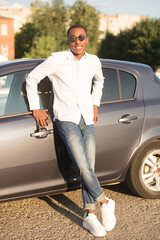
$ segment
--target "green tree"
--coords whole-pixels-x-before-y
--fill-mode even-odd
[[[56,51],[59,51],[66,50],[67,46],[66,35],[66,30],[69,19],[68,17],[66,5],[65,7],[63,0],[52,0],[53,19],[53,26],[54,24],[53,31],[54,37],[58,43],[56,49]]]
[[[36,36],[38,37],[42,36],[53,35],[53,30],[54,26],[53,21],[53,12],[52,7],[48,4],[50,3],[43,4],[42,1],[38,0],[36,0],[31,2],[32,13],[31,18],[31,22],[33,23],[34,27],[36,30]]]
[[[36,34],[36,30],[32,23],[25,23],[21,28],[19,33],[18,31],[15,35],[15,57],[18,58],[22,58],[24,56],[24,52],[29,52],[31,47],[32,47],[34,42],[34,38]]]
[[[132,30],[131,35],[131,47],[128,51],[133,60],[133,61],[142,62],[148,64],[154,68],[155,70],[156,66],[160,65],[160,19],[146,19],[140,23],[135,26]]]
[[[52,4],[50,5],[47,3],[43,4],[41,0],[35,0],[31,2],[32,13],[31,18],[31,22],[24,25],[20,32],[16,34],[16,40],[15,47],[16,57],[22,57],[24,56],[31,57],[35,56],[35,52],[39,49],[38,44],[41,44],[41,48],[43,46],[44,50],[48,46],[45,37],[49,42],[49,49],[56,51],[61,51],[67,49],[66,32],[66,25],[68,21],[67,18],[67,9],[64,4],[62,0],[52,0]],[[43,49],[37,56],[42,57],[46,56],[44,53]],[[53,41],[53,47],[51,47],[51,38]],[[45,41],[46,45],[43,44]],[[45,51],[48,52],[48,49]],[[57,42],[55,45],[55,41]]]
[[[114,34],[108,33],[106,34],[106,38],[102,41],[101,46],[99,52],[99,57],[126,60],[144,63],[149,65],[155,70],[158,65],[160,65],[160,19],[150,19],[148,18],[136,24],[132,29],[128,30],[121,31],[117,36],[112,35]]]
[[[70,25],[79,24],[83,25],[87,30],[88,37],[89,39],[89,43],[87,49],[88,52],[95,54],[97,53],[98,49],[99,42],[98,41],[100,32],[99,31],[99,13],[96,9],[96,8],[92,6],[87,4],[85,1],[81,0],[77,0],[70,8],[70,18],[71,20]]]
[[[106,38],[102,40],[99,51],[98,56],[102,58],[111,58],[113,59],[117,57],[117,52],[120,56],[120,50],[118,44],[117,37],[113,34],[111,32],[107,32],[106,34]]]
[[[56,41],[53,36],[49,36],[50,35],[46,36],[42,36],[38,38],[35,42],[35,46],[30,49],[30,52],[24,54],[25,57],[28,58],[32,58],[36,59],[41,58],[47,58],[51,53],[55,51],[56,47]]]
[[[60,51],[64,50],[68,47],[66,39],[66,31],[69,25],[78,24],[84,25],[87,29],[89,39],[89,43],[87,49],[88,52],[96,54],[98,49],[99,27],[99,14],[94,7],[87,4],[82,0],[77,0],[73,6],[69,8],[72,14],[68,14],[67,8],[64,4],[63,0],[52,0],[51,4],[45,3],[40,0],[33,0],[31,4],[32,10],[31,23],[27,23],[25,27],[25,35],[23,29],[21,29],[21,32],[17,34],[16,47],[16,57],[21,57],[25,56],[32,57],[39,47],[38,48],[38,43],[45,47],[45,45],[41,43],[44,42],[44,36],[47,39],[54,39],[56,42],[53,47],[54,51]],[[23,45],[21,40],[21,36],[23,36]],[[44,58],[44,51],[43,54],[39,56]],[[20,49],[19,45],[22,45]]]
[[[67,14],[67,10],[64,4],[63,0],[52,0],[52,5],[47,4],[43,4],[40,0],[35,0],[32,4],[32,21],[37,31],[36,35],[37,37],[51,35],[49,36],[54,36],[54,39],[58,42],[57,46],[56,51],[61,51],[65,49],[66,49],[67,45],[66,38],[65,39],[66,34]]]

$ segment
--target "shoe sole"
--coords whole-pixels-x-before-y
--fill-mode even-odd
[[[90,230],[88,225],[85,223],[83,223],[83,228],[87,230],[93,235],[99,237],[101,237],[106,236],[106,232],[105,234],[96,234]]]

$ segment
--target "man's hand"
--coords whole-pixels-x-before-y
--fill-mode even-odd
[[[39,109],[38,109],[34,110],[33,111],[33,116],[37,122],[37,123],[41,125],[41,127],[46,127],[46,122],[48,126],[49,122],[48,114],[44,111]]]
[[[98,107],[95,105],[93,105],[93,113],[94,117],[93,121],[94,119],[94,123],[98,122],[98,118],[99,120],[98,115]]]

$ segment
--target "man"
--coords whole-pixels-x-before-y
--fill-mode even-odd
[[[57,128],[62,139],[72,160],[79,167],[82,183],[82,195],[85,212],[83,224],[83,227],[91,232],[95,236],[106,236],[106,231],[110,231],[115,227],[116,219],[114,214],[115,206],[114,201],[105,197],[94,172],[95,158],[95,136],[94,125],[98,120],[98,107],[100,104],[100,99],[102,94],[103,82],[103,76],[100,62],[98,58],[94,55],[87,54],[85,51],[88,41],[86,29],[80,25],[74,25],[69,28],[67,34],[69,49],[68,51],[58,52],[53,53],[42,63],[33,70],[28,76],[26,81],[27,85],[27,93],[31,110],[33,110],[33,115],[36,120],[43,128],[46,125],[45,120],[48,124],[48,115],[43,111],[39,109],[39,106],[37,92],[37,85],[44,77],[48,76],[52,81],[54,96],[54,103],[53,108],[54,114],[54,118]],[[103,226],[98,220],[95,214],[95,200],[101,205],[102,220]],[[94,76],[94,82],[92,87],[92,80]]]

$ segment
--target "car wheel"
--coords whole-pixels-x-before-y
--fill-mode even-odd
[[[140,196],[146,198],[160,198],[160,141],[156,140],[154,141],[149,143],[143,147],[142,147],[133,160],[130,167],[129,171],[127,175],[127,182],[129,186],[132,190],[133,191]]]

